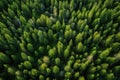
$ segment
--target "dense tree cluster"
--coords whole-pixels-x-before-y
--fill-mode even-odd
[[[0,0],[0,80],[116,80],[120,79],[120,4],[119,0]]]

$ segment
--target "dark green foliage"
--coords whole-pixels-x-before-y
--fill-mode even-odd
[[[59,72],[59,67],[58,66],[54,66],[53,69],[53,73],[56,74]]]
[[[120,0],[0,0],[0,80],[119,80],[120,76]]]
[[[24,67],[28,69],[31,69],[32,68],[32,64],[28,61],[25,61],[24,63]]]
[[[28,51],[33,52],[34,50],[33,45],[30,43],[28,43],[27,46]]]
[[[0,52],[0,63],[9,63],[11,61],[9,57],[4,53]]]
[[[38,74],[38,70],[34,69],[32,69],[31,72],[31,76],[37,76]]]
[[[39,80],[44,80],[44,76],[42,75],[40,75],[39,78]]]
[[[21,56],[23,60],[27,60],[27,55],[26,54],[22,52],[21,55]]]

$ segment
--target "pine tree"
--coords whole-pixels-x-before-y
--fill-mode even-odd
[[[76,47],[76,51],[78,52],[82,52],[83,50],[83,46],[82,42],[79,42],[77,46]]]
[[[32,67],[32,65],[30,61],[24,61],[24,67],[28,69],[31,69]]]
[[[0,52],[0,63],[9,63],[11,61],[9,57],[4,53]]]
[[[57,66],[53,66],[53,73],[56,74],[59,72],[59,67]]]
[[[29,52],[33,52],[34,50],[34,48],[32,44],[30,43],[28,43],[27,46],[27,48]]]

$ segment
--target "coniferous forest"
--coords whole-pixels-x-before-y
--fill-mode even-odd
[[[120,0],[0,0],[0,80],[120,80]]]

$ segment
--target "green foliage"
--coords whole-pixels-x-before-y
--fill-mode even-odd
[[[68,72],[69,71],[71,71],[71,66],[70,65],[66,65],[64,68],[64,70]]]
[[[120,69],[120,66],[115,66],[114,69],[115,72],[118,73]]]
[[[108,77],[106,79],[110,80],[114,80],[115,78],[113,73],[109,73],[109,75],[108,73],[106,77]]]
[[[69,53],[70,50],[66,48],[64,52],[64,57],[67,58],[69,56],[70,52]]]
[[[38,50],[40,54],[41,53],[44,53],[44,47],[40,46]]]
[[[38,33],[38,37],[39,43],[43,44],[44,42],[44,35],[43,31],[39,30]]]
[[[20,21],[24,24],[26,24],[26,19],[22,16],[20,16]]]
[[[60,22],[58,21],[56,21],[54,28],[55,30],[59,30],[61,26]]]
[[[44,56],[43,58],[43,62],[46,63],[50,63],[49,57],[48,56]]]
[[[53,32],[50,28],[48,31],[48,35],[49,39],[52,39],[53,37]]]
[[[99,42],[100,40],[100,33],[96,32],[95,32],[93,36],[93,41],[95,42]]]
[[[5,37],[8,43],[13,44],[14,44],[15,41],[14,40],[9,34],[4,34]]]
[[[50,68],[46,68],[46,70],[47,74],[51,74],[51,69]]]
[[[42,75],[40,75],[39,78],[39,80],[44,80],[44,76]]]
[[[49,57],[54,57],[55,56],[55,52],[54,49],[50,49],[48,53]]]
[[[101,65],[102,67],[102,69],[107,69],[109,65],[106,63],[105,63]]]
[[[64,47],[63,42],[62,44],[59,40],[57,44],[58,53],[60,56],[62,52],[63,54],[63,45]]]
[[[103,52],[99,54],[101,55],[99,55],[101,59],[102,59],[106,58],[109,54],[110,53],[110,49],[105,49],[107,50],[101,51]]]
[[[0,52],[0,63],[9,63],[11,61],[9,57],[4,53]]]
[[[24,61],[24,67],[28,69],[31,69],[32,67],[32,66],[31,62],[27,61]]]
[[[27,60],[27,55],[26,54],[22,52],[21,55],[21,56],[23,60]]]
[[[28,16],[30,14],[30,10],[28,6],[26,4],[22,3],[21,6],[21,8],[25,16]]]
[[[113,42],[113,36],[108,36],[108,37],[105,42],[106,46],[107,46],[111,43]]]
[[[80,76],[79,79],[80,80],[85,80],[84,76]]]
[[[119,79],[120,69],[120,26],[120,4],[119,0],[0,0],[0,80],[58,80],[111,80],[115,80]]]
[[[120,32],[118,32],[115,37],[116,37],[117,40],[120,41]]]
[[[44,72],[47,67],[47,64],[46,63],[42,63],[40,66],[40,71]]]
[[[82,42],[79,42],[76,48],[77,53],[78,52],[82,52],[83,50],[83,46]]]
[[[88,18],[88,22],[90,22],[93,16],[95,10],[95,6],[94,5],[90,11],[89,10]]]
[[[11,17],[15,16],[15,14],[12,9],[8,8],[8,12],[10,16]]]
[[[30,56],[28,56],[27,55],[28,61],[33,62],[34,62],[34,58]]]
[[[113,3],[113,0],[105,0],[103,7],[111,7]]]
[[[46,24],[48,27],[51,27],[52,23],[51,19],[47,17]]]
[[[94,79],[95,75],[93,74],[89,74],[87,77],[87,79],[92,80]]]
[[[28,70],[26,69],[24,69],[23,72],[24,74],[28,74]]]
[[[81,69],[83,72],[86,68],[86,64],[82,63],[81,65]]]
[[[11,67],[8,67],[8,70],[7,70],[9,74],[14,75],[15,73],[15,69]]]
[[[43,26],[47,23],[45,23],[46,21],[46,17],[43,13],[40,17],[40,18],[37,19],[37,23],[42,26]]]
[[[55,64],[60,65],[60,58],[56,58],[55,60]]]
[[[80,64],[76,62],[75,62],[73,66],[73,67],[75,70],[79,68],[80,66]]]
[[[33,76],[37,76],[38,74],[38,70],[34,69],[31,70],[31,75]]]
[[[76,40],[76,44],[77,43],[83,40],[83,36],[82,33],[78,33],[80,34],[77,34],[76,38],[75,42]]]
[[[79,72],[76,72],[74,75],[75,78],[78,78],[80,74]]]
[[[100,73],[101,75],[105,75],[107,73],[106,69],[102,69]]]
[[[16,76],[20,76],[21,75],[21,71],[17,70],[15,73]]]
[[[60,70],[58,66],[53,66],[53,69],[52,70],[54,74],[57,74]]]
[[[68,79],[70,79],[72,75],[71,72],[66,72],[65,74],[65,78]]]
[[[28,51],[33,52],[34,50],[33,45],[30,43],[28,43],[27,46]]]
[[[96,69],[96,67],[91,67],[89,70],[90,73],[95,73]]]
[[[72,39],[73,33],[72,29],[71,31],[70,25],[67,25],[66,28],[64,35],[65,39],[69,40],[71,37]]]

